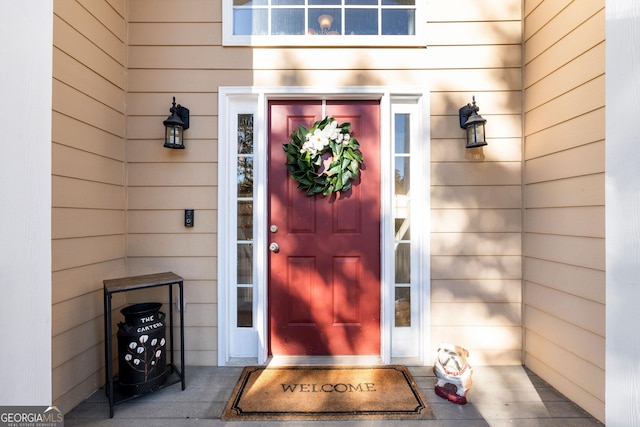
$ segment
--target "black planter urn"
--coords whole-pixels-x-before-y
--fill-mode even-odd
[[[118,377],[119,391],[126,395],[136,395],[155,390],[166,382],[167,374],[165,329],[166,331],[165,313],[160,312],[161,303],[152,302],[131,305],[122,309],[121,312],[125,319],[124,323],[118,323],[118,353],[119,373]]]

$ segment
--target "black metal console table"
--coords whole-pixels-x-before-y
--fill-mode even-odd
[[[121,395],[114,387],[113,363],[112,322],[112,313],[111,306],[113,293],[125,292],[162,286],[168,286],[169,300],[169,336],[170,342],[168,367],[169,371],[167,381],[155,390],[181,382],[182,390],[185,390],[184,355],[184,310],[183,303],[184,299],[183,284],[183,278],[171,272],[104,280],[104,322],[105,338],[106,392],[109,402],[110,418],[114,416],[114,406],[137,397],[139,395],[129,396]],[[180,318],[180,369],[174,364],[174,338],[173,329],[174,323],[173,308],[173,285],[177,285],[179,289],[179,305],[178,309]]]

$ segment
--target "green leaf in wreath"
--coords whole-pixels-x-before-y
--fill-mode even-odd
[[[291,177],[299,183],[298,188],[306,191],[307,195],[320,194],[328,195],[334,192],[345,191],[351,187],[351,181],[358,176],[362,155],[358,150],[360,146],[357,140],[351,137],[347,140],[343,140],[339,143],[335,140],[329,140],[328,144],[321,149],[307,147],[307,135],[334,123],[335,119],[327,116],[323,119],[314,123],[310,129],[300,125],[297,130],[291,134],[291,142],[282,145],[286,155],[286,165]],[[329,165],[323,173],[318,173],[324,162],[323,154],[330,152],[333,158]],[[350,123],[346,122],[335,126],[342,135],[350,134]]]
[[[360,169],[359,165],[357,164],[359,163],[354,160],[352,160],[350,164],[349,162],[349,170],[355,174],[357,174]]]

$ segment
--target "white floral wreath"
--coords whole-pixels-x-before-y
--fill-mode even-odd
[[[350,123],[346,122],[339,125],[335,119],[327,116],[323,120],[315,122],[310,129],[300,126],[291,136],[291,142],[283,145],[287,160],[287,169],[291,172],[291,177],[299,183],[298,188],[306,191],[307,195],[312,195],[321,193],[325,196],[337,192],[345,192],[351,188],[351,182],[359,176],[360,165],[363,161],[362,154],[359,150],[359,142],[350,135]],[[330,164],[326,165],[326,159],[330,159]]]

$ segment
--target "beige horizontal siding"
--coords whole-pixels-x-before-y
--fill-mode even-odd
[[[162,163],[169,163],[178,158],[182,161],[187,162],[199,162],[208,161],[213,162],[217,161],[217,141],[208,139],[194,140],[189,136],[186,143],[187,148],[180,154],[175,150],[168,150],[163,147],[164,142],[163,138],[141,139],[130,141],[127,145],[127,158],[132,162],[139,163],[153,162]],[[166,117],[162,119],[158,118],[155,123],[161,123]]]
[[[563,0],[554,2],[545,1],[527,17],[524,37],[526,41],[525,60],[527,64],[542,55],[551,57],[555,52],[561,55],[550,62],[547,67],[555,65],[558,69],[568,58],[577,56],[590,46],[602,41],[597,35],[601,33],[604,27],[602,2],[593,1],[587,2],[580,2]],[[581,40],[582,36],[587,38]]]
[[[574,31],[551,45],[549,40],[540,41],[545,44],[535,50],[542,52],[537,56],[531,55],[531,57],[525,56],[525,61],[527,71],[525,74],[525,82],[527,86],[540,80],[564,66],[574,58],[578,58],[588,50],[592,49],[603,41],[598,35],[604,31],[604,13],[599,13],[584,23]],[[529,50],[529,43],[527,40],[526,44],[525,55]],[[601,64],[594,63],[592,66],[596,68],[600,68]],[[589,4],[597,4],[597,2],[589,2]]]
[[[521,2],[509,2],[498,0],[487,0],[481,3],[476,2],[472,0],[451,0],[446,2],[429,2],[428,15],[428,21],[433,22],[450,22],[473,21],[518,21],[522,18]]]
[[[152,93],[140,92],[138,93],[129,93],[127,97],[127,110],[129,119],[141,116],[154,116],[156,121],[152,128],[161,138],[163,129],[161,125],[159,133],[157,123],[166,119],[170,114],[171,100],[171,96],[175,95],[178,103],[180,104],[183,94],[179,93]],[[197,117],[205,116],[214,116],[218,114],[218,96],[217,92],[208,92],[202,91],[198,93],[189,93],[188,107],[193,115]],[[136,131],[132,125],[130,131]]]
[[[530,366],[543,376],[553,375],[556,377],[554,382],[558,383],[557,389],[561,390],[574,389],[575,401],[580,401],[581,406],[585,408],[597,408],[604,399],[604,391],[600,385],[605,381],[604,371],[600,370],[591,362],[576,355],[566,347],[557,344],[530,330],[527,339],[531,344],[527,362]],[[545,360],[552,357],[556,365],[551,369]],[[603,412],[598,412],[594,410],[595,416],[599,418],[603,416]],[[594,390],[595,394],[588,391]]]
[[[201,256],[210,257],[216,254],[216,243],[215,235],[202,233],[196,234],[171,234],[128,234],[128,254],[130,257],[145,256],[169,256],[178,257]]]
[[[216,281],[217,277],[217,266],[215,257],[140,257],[128,259],[128,274],[132,276],[164,271],[179,271],[181,276],[186,280],[197,280]]]
[[[433,343],[448,342],[462,343],[470,352],[470,363],[480,365],[519,365],[521,360],[522,338],[522,330],[521,325],[510,327],[505,325],[497,326],[476,326],[472,325],[462,326],[434,325],[431,330],[431,339]],[[448,316],[452,318],[450,310]]]
[[[95,208],[108,209],[124,209],[124,187],[117,185],[88,181],[80,179],[54,176],[52,180],[54,184],[52,191],[53,207]]]
[[[471,302],[478,303],[508,303],[521,302],[521,281],[516,279],[481,279],[459,280],[451,279],[453,280],[433,280],[432,284],[431,301],[435,303],[444,303],[454,301],[467,303]]]
[[[124,169],[122,161],[105,157],[86,151],[84,151],[58,144],[54,144],[52,148],[52,156],[53,160],[52,171],[55,175],[92,181],[120,186],[124,185]]]
[[[117,111],[107,106],[103,103],[92,97],[87,95],[72,87],[58,81],[54,79],[53,86],[53,107],[55,111],[102,130],[113,134],[120,137],[124,137],[124,116],[122,111]]]
[[[431,214],[431,342],[455,342],[469,349],[473,364],[521,364],[522,335],[521,300],[521,155],[521,39],[520,4],[514,1],[493,6],[466,1],[458,1],[451,3],[428,4],[428,48],[416,55],[433,56],[434,60],[426,62],[425,73],[431,89]],[[482,116],[487,120],[488,147],[467,151],[458,120],[458,108],[470,102],[474,94]],[[492,59],[468,61],[482,52],[495,52]],[[446,56],[456,56],[458,52],[466,52],[459,62]],[[407,73],[405,78],[412,79],[414,75]]]
[[[482,186],[495,185],[493,186],[504,185],[509,186],[519,184],[520,180],[520,163],[516,162],[495,162],[473,163],[451,162],[443,162],[432,165],[431,177],[432,181],[432,185],[478,185]],[[464,147],[465,142],[460,142]]]
[[[175,210],[157,210],[153,211],[141,210],[129,210],[127,213],[127,225],[128,233],[136,234],[171,233],[185,233],[183,222],[184,218],[184,210]],[[217,211],[212,209],[199,209],[196,213],[195,219],[203,229],[214,229],[217,224]]]
[[[78,354],[61,365],[57,366],[52,373],[52,382],[53,386],[52,394],[55,398],[58,405],[66,411],[70,408],[69,410],[90,395],[105,382],[103,371],[98,370],[94,372],[87,370],[87,367],[104,366],[104,351],[102,345],[92,347]],[[57,344],[61,342],[54,336],[52,346],[55,350]]]
[[[560,289],[565,293],[604,304],[605,300],[601,287],[604,280],[604,272],[600,270],[563,263],[558,263],[553,260],[547,260],[528,257],[525,260],[525,271],[527,271],[527,280],[534,283],[544,284],[553,289]]]
[[[604,140],[604,127],[596,127],[590,126],[591,123],[604,123],[605,113],[604,108],[600,108],[593,111],[587,112],[568,121],[557,123],[552,127],[541,130],[527,136],[527,143],[524,149],[526,158],[533,159],[588,143]],[[545,141],[553,141],[553,144],[545,143]]]
[[[604,422],[605,286],[604,280],[605,258],[604,225],[604,54],[604,1],[545,1],[525,1],[524,74],[524,124],[525,136],[524,159],[524,289],[525,363],[548,382]]]
[[[432,303],[431,309],[433,318],[448,318],[447,326],[514,326],[518,327],[521,323],[521,307],[519,302],[509,303],[498,303],[488,302],[470,303]],[[451,313],[457,314],[451,317]]]
[[[125,88],[125,74],[122,69],[124,56],[121,54],[116,58],[110,55],[76,29],[70,25],[57,14],[58,2],[54,6],[54,46],[59,50],[83,64],[88,68],[85,72],[98,74],[119,88]],[[71,2],[74,0],[64,0],[63,2]],[[95,22],[96,27],[102,24]]]
[[[530,330],[541,336],[545,336],[549,340],[557,342],[564,341],[567,348],[580,357],[597,366],[604,363],[604,355],[600,352],[596,352],[590,351],[594,348],[598,348],[604,345],[604,339],[602,335],[588,330],[580,326],[564,321],[558,321],[558,318],[552,313],[541,311],[531,307],[527,307],[526,316]]]
[[[52,136],[53,142],[66,146],[93,153],[94,155],[106,157],[120,161],[124,161],[124,148],[122,142],[121,136],[116,135],[82,122],[78,122],[75,118],[70,117],[55,111],[52,112],[52,120],[56,125],[52,128]]]
[[[529,86],[531,90],[531,96],[526,97],[524,106],[526,110],[530,110],[551,100],[580,85],[600,77],[604,72],[604,65],[599,61],[604,55],[604,41],[557,70],[553,73],[542,78]],[[534,90],[538,88],[539,86],[541,90]]]
[[[604,141],[597,142],[579,146],[568,150],[558,152],[554,154],[529,160],[524,180],[526,184],[532,184],[542,182],[559,180],[573,177],[598,174],[602,171],[602,154],[604,151]],[[574,161],[577,157],[581,160],[578,162]]]
[[[110,236],[87,237],[68,239],[57,239],[52,242],[52,267],[54,271],[100,263],[104,261],[110,261],[122,258],[122,254],[124,246],[125,240],[122,234]]]
[[[129,30],[129,43],[132,47],[143,46],[222,46],[222,26],[220,22],[186,22],[171,22],[171,18],[162,22],[130,22],[128,26]]]
[[[471,185],[446,187],[444,186],[436,186],[431,189],[431,205],[432,209],[479,209],[483,208],[500,209],[519,209],[521,205],[521,187],[517,185],[505,185],[501,186],[500,191],[495,191],[494,186]],[[461,144],[460,140],[455,143]]]
[[[569,207],[529,209],[525,218],[525,227],[529,233],[546,234],[563,234],[567,236],[580,236],[596,238],[604,238],[605,234],[604,225],[604,216],[605,212],[603,206],[582,206],[580,207]]]
[[[223,85],[237,85],[252,84],[251,73],[252,63],[246,49],[222,50],[221,3],[193,0],[181,5],[163,1],[158,3],[145,0],[129,4],[129,91],[127,99],[130,116],[127,127],[128,186],[128,227],[129,239],[127,247],[130,274],[142,274],[158,271],[173,271],[185,278],[185,341],[186,361],[187,365],[211,365],[217,363],[217,180],[218,86]],[[185,150],[168,150],[162,146],[164,137],[162,121],[168,118],[172,95],[176,97],[176,102],[190,109],[190,127],[185,133]],[[184,228],[184,212],[186,208],[195,209],[195,227]],[[143,295],[131,295],[130,301],[142,301]]]
[[[52,297],[53,305],[88,293],[98,291],[102,292],[103,286],[101,278],[116,277],[122,277],[126,275],[124,265],[119,258],[118,260],[101,262],[100,264],[94,264],[77,267],[72,269],[56,271],[52,274],[54,283],[61,284],[53,287]],[[117,306],[121,305],[124,300],[116,294],[113,305]]]
[[[521,267],[522,262],[520,256],[494,256],[490,255],[474,256],[449,256],[432,254],[431,263],[431,276],[433,280],[456,279],[517,279],[521,277]],[[443,323],[448,319],[441,319]]]
[[[188,0],[177,3],[171,0],[135,0],[128,3],[129,22],[133,23],[164,22],[192,23],[213,22],[221,22],[222,16],[222,2],[218,1],[202,0]]]
[[[431,215],[431,226],[434,233],[453,232],[476,232],[517,233],[521,231],[522,222],[520,209],[471,209],[461,208],[459,209],[440,209],[432,210]]]
[[[455,22],[447,21],[434,21],[432,15],[430,8],[428,14],[427,31],[428,47],[454,45],[503,45],[507,44],[518,45],[521,43],[522,33],[522,25],[519,17],[513,20]],[[468,37],[471,33],[474,37]]]
[[[552,126],[559,123],[570,120],[583,114],[588,113],[602,107],[602,102],[597,102],[604,97],[604,75],[599,77],[589,81],[565,94],[546,103],[543,107],[539,107],[525,113],[525,132],[530,133],[534,133]]]
[[[187,192],[183,187],[136,187],[128,189],[127,193],[128,203],[128,208],[136,210],[155,209],[172,210],[178,207],[184,209],[188,208],[197,210],[204,209],[210,210],[217,208],[217,189],[214,187],[201,187],[189,188]],[[183,224],[183,217],[180,223]],[[197,217],[200,214],[196,212]]]
[[[125,276],[125,173],[124,160],[126,64],[125,38],[126,34],[125,18],[121,13],[124,0],[97,1],[77,0],[55,0],[54,5],[52,148],[52,300],[52,357],[53,403],[68,411],[104,383],[104,340],[102,279]],[[118,296],[113,301],[114,307],[120,307],[126,300]]]
[[[55,49],[56,54],[53,57],[53,76],[56,80],[73,89],[90,99],[97,99],[99,103],[104,105],[116,111],[122,107],[122,87],[117,86],[97,73],[87,73],[86,66],[59,49]]]
[[[567,178],[561,180],[530,184],[525,187],[525,194],[524,201],[527,208],[552,207],[583,206],[602,206],[604,199],[604,173]]]
[[[69,208],[54,208],[52,211],[52,238],[57,239],[74,238],[86,236],[93,236],[116,235],[120,234],[125,227],[125,216],[123,211],[119,210],[85,209]]]
[[[444,255],[521,255],[521,236],[519,232],[511,233],[500,232],[498,233],[479,233],[465,232],[463,233],[433,233],[431,237],[431,252]]]
[[[168,163],[164,164],[152,163],[136,163],[129,165],[128,172],[129,186],[134,187],[163,186],[193,186],[214,185],[217,179],[217,166],[207,163]]]
[[[366,63],[366,69],[396,69],[400,68],[411,69],[468,69],[470,56],[478,57],[474,62],[474,67],[479,68],[504,67],[519,67],[522,62],[520,45],[482,45],[480,46],[434,46],[428,48],[429,53],[416,55],[415,60],[408,62],[405,51],[391,48],[369,49],[359,49],[355,52],[351,49],[338,50],[327,48],[292,48],[279,52],[272,49],[253,49],[213,46],[130,46],[130,64],[132,68],[161,70],[181,68],[190,69],[243,70],[286,70],[291,68],[313,70],[319,66],[317,57],[330,57],[332,62],[339,64],[342,70],[361,70]],[[177,63],[174,58],[182,58]],[[418,51],[423,53],[425,48]]]

